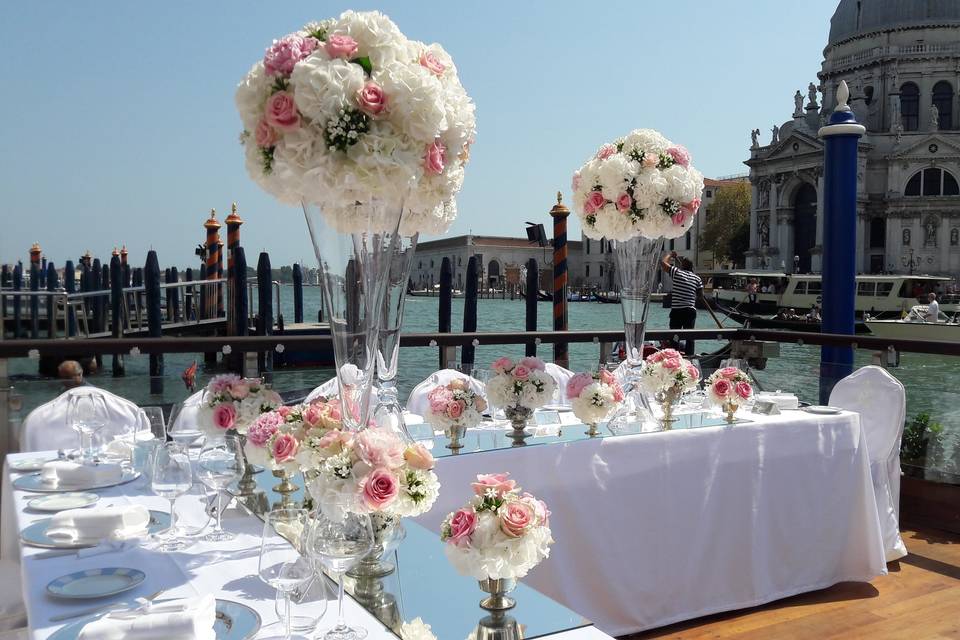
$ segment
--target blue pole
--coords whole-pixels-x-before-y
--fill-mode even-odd
[[[843,80],[837,92],[838,104],[830,118],[829,124],[819,130],[819,135],[824,141],[824,178],[823,267],[822,272],[823,296],[822,329],[823,333],[854,335],[855,324],[857,185],[858,142],[867,129],[859,124],[847,103],[850,91]],[[853,371],[853,350],[849,347],[823,346],[821,350],[820,403],[826,404],[835,383]]]

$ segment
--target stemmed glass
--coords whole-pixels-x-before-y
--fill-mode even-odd
[[[70,398],[68,408],[68,414],[71,427],[78,433],[80,446],[81,461],[87,463],[93,463],[95,459],[95,448],[93,442],[94,436],[107,424],[107,410],[103,396],[98,393],[75,393]]]
[[[185,447],[177,443],[167,443],[156,447],[151,466],[151,488],[155,494],[168,499],[170,504],[170,525],[168,529],[154,536],[154,539],[160,543],[158,549],[165,551],[173,551],[185,548],[190,543],[177,536],[177,520],[175,506],[176,499],[190,490],[193,483],[191,463]]]
[[[335,575],[338,586],[337,624],[323,635],[324,640],[359,640],[367,636],[367,630],[361,627],[351,627],[346,624],[343,613],[344,587],[344,574],[372,549],[374,542],[371,522],[369,514],[358,514],[349,512],[343,504],[325,504],[315,514],[307,539],[307,555],[314,563],[319,564]]]
[[[167,424],[166,435],[172,440],[189,448],[194,445],[204,434],[196,423],[196,420],[178,420],[183,408],[182,402],[173,405]]]
[[[214,529],[204,536],[203,540],[214,541],[220,541],[229,540],[235,537],[232,533],[225,531],[222,527],[221,520],[223,491],[233,482],[237,480],[242,476],[243,468],[243,460],[239,438],[235,436],[227,436],[223,439],[208,440],[198,456],[198,476],[202,483],[216,492],[216,519]]]
[[[310,562],[297,548],[302,546],[308,522],[308,511],[301,509],[282,508],[268,512],[265,516],[258,567],[258,574],[262,581],[276,589],[284,598],[283,638],[288,640],[292,637],[291,616],[291,595],[308,583],[314,576],[314,571]]]

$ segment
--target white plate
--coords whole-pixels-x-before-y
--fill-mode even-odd
[[[55,460],[57,458],[45,457],[32,457],[28,458],[24,458],[9,462],[10,470],[17,472],[33,472],[40,471],[45,463]]]
[[[90,599],[110,596],[130,590],[142,583],[146,576],[143,572],[137,569],[112,567],[92,569],[76,572],[57,578],[49,583],[46,588],[47,592],[54,596],[69,599]]]
[[[37,511],[50,512],[57,512],[69,509],[81,508],[93,505],[99,500],[98,494],[79,492],[71,492],[67,493],[51,494],[38,497],[29,501],[27,505],[30,509]]]
[[[835,415],[841,413],[842,409],[830,406],[814,405],[803,407],[803,410],[809,413],[821,415]]]
[[[104,488],[120,485],[133,481],[139,477],[141,474],[130,469],[123,469],[122,476],[119,481],[111,481],[91,486],[64,486],[54,487],[42,482],[40,473],[35,473],[18,477],[12,482],[15,489],[43,493],[62,493],[66,491],[78,492]]]

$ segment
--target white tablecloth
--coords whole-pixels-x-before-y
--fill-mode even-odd
[[[621,635],[719,612],[752,606],[845,581],[867,581],[887,571],[865,443],[856,413],[820,417],[794,410],[772,417],[750,417],[751,423],[516,448],[439,459],[437,470],[443,487],[436,506],[419,520],[436,532],[444,515],[462,505],[470,495],[469,483],[477,473],[509,471],[524,489],[545,500],[552,511],[551,527],[555,540],[550,557],[530,573],[524,582],[587,617],[608,634]]]
[[[19,545],[17,537],[13,537],[21,558],[23,591],[34,640],[44,640],[65,623],[50,623],[49,617],[101,603],[87,601],[74,604],[48,597],[44,589],[51,580],[70,572],[91,568],[113,566],[137,567],[145,571],[148,577],[139,587],[114,599],[122,601],[148,595],[165,588],[163,597],[190,597],[210,593],[222,598],[241,602],[257,610],[266,625],[276,621],[274,590],[259,579],[257,569],[262,524],[259,520],[230,509],[224,527],[238,534],[234,540],[225,542],[199,542],[183,551],[164,553],[139,548],[81,559],[72,556],[39,560],[32,557],[44,550]],[[26,502],[39,494],[11,490],[11,476],[4,463],[2,513],[4,524],[2,545],[10,547],[9,536],[36,520],[50,515],[24,512]],[[134,502],[162,511],[168,511],[168,502],[151,494],[142,479],[126,485],[98,491],[102,504],[119,505]],[[369,631],[368,640],[396,640],[396,636],[348,597],[345,607],[347,620],[364,625]],[[611,640],[607,636],[591,626],[553,636],[559,640]],[[202,514],[200,502],[190,495],[177,501],[178,513]],[[318,628],[325,629],[332,625],[336,614],[336,604],[333,600]]]

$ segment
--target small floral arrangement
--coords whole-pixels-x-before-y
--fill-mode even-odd
[[[571,377],[567,384],[566,391],[567,398],[571,401],[573,411],[576,417],[586,424],[595,424],[607,417],[615,407],[624,400],[624,391],[611,372],[601,369],[598,374],[579,373]]]
[[[471,576],[477,580],[492,579],[517,579],[522,577],[549,555],[549,546],[554,542],[549,526],[549,512],[545,504],[530,494],[520,494],[516,482],[509,478],[509,473],[480,474],[472,485],[475,495],[466,506],[448,515],[441,526],[441,540],[445,542],[446,556],[461,575]]]
[[[716,405],[722,405],[727,403],[740,404],[750,398],[753,394],[753,389],[746,373],[735,367],[725,367],[717,371],[706,380],[707,397]]]
[[[483,397],[471,389],[467,380],[460,378],[455,378],[445,385],[439,385],[428,393],[428,405],[424,418],[433,426],[447,431],[455,427],[475,427],[482,419],[482,412],[486,410],[487,404]]]
[[[403,622],[400,629],[400,636],[401,640],[437,640],[436,636],[433,634],[431,625],[424,622],[421,617],[417,617],[408,622]]]
[[[203,431],[212,436],[221,436],[228,430],[234,430],[238,433],[245,434],[249,426],[262,414],[282,406],[283,402],[279,394],[266,386],[260,379],[243,378],[232,374],[217,375],[210,381],[205,389],[202,402],[198,411],[198,424]]]
[[[338,399],[319,398],[309,403],[293,406],[281,406],[274,410],[261,414],[247,430],[244,450],[248,461],[275,469],[282,469],[292,473],[301,469],[297,457],[303,440],[309,437],[322,437],[332,431],[339,432],[342,428],[342,409]]]
[[[655,395],[660,394],[671,395],[678,399],[683,393],[696,389],[700,376],[698,369],[677,351],[673,349],[663,349],[647,357],[641,369],[641,385],[649,393]]]
[[[517,406],[533,410],[546,404],[551,398],[556,386],[554,379],[545,370],[545,364],[541,359],[534,357],[525,357],[516,362],[507,357],[500,357],[492,363],[491,368],[495,374],[486,385],[487,399],[497,407]]]
[[[573,175],[572,184],[574,207],[581,220],[584,234],[595,239],[605,238],[621,241],[640,235],[650,238],[677,238],[688,231],[699,208],[704,183],[702,174],[691,165],[689,152],[683,147],[673,143],[656,131],[649,129],[638,129],[605,145]]]

